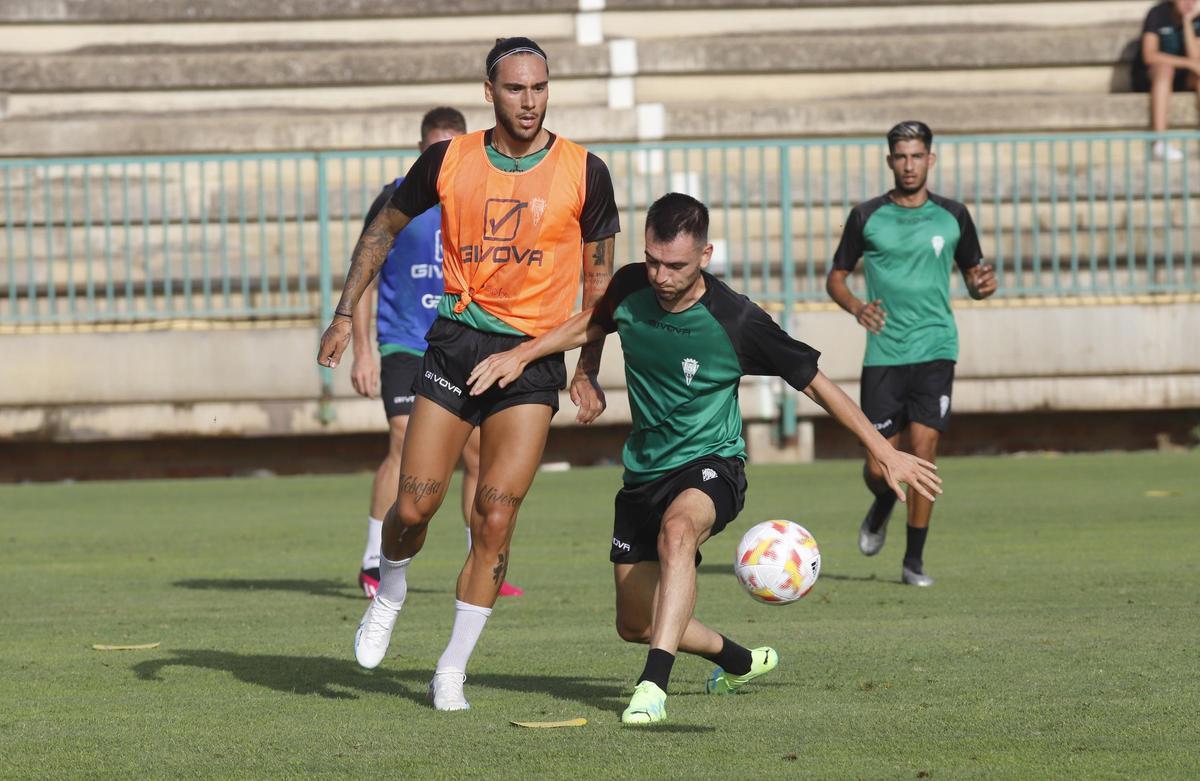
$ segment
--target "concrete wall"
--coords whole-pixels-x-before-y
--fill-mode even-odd
[[[7,359],[0,368],[0,439],[64,442],[152,439],[166,437],[253,437],[359,433],[385,429],[379,402],[357,398],[349,384],[349,361],[334,373],[334,392],[327,405],[322,405],[320,377],[314,360],[318,334],[315,326],[205,330],[153,330],[113,333],[13,333],[0,335],[0,351]],[[1200,302],[1185,301],[1067,305],[962,304],[957,310],[962,346],[954,404],[957,413],[1024,413],[1045,411],[1156,410],[1200,409]],[[793,317],[792,333],[823,351],[822,368],[855,398],[865,333],[845,313],[830,307],[801,312]],[[602,374],[610,406],[603,421],[622,424],[630,419],[617,343],[610,339]],[[742,388],[743,410],[749,421],[769,421],[782,388],[778,381],[747,379]],[[804,417],[824,414],[803,397],[798,408]],[[555,426],[574,426],[570,413],[556,416]],[[800,455],[810,451],[811,443],[800,442]],[[754,431],[755,441],[763,441],[763,430]]]

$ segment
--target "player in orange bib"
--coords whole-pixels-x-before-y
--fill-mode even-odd
[[[463,690],[467,663],[504,581],[516,516],[538,467],[566,373],[561,352],[530,364],[519,381],[479,396],[469,396],[466,380],[479,361],[553,329],[570,316],[583,278],[583,307],[598,302],[612,275],[614,238],[620,227],[609,171],[597,156],[542,127],[550,88],[546,53],[530,38],[499,39],[486,60],[485,98],[494,105],[497,126],[428,147],[357,243],[335,316],[323,336],[317,362],[334,368],[349,343],[355,305],[383,263],[397,233],[423,211],[441,203],[445,290],[413,390],[416,396],[403,447],[398,499],[383,521],[379,588],[355,634],[355,653],[359,664],[370,669],[381,663],[407,592],[407,571],[446,492],[450,476],[470,432],[480,427],[480,472],[470,520],[472,547],[457,582],[455,619],[451,637],[430,684],[430,695],[437,710],[469,709]],[[570,387],[579,422],[590,423],[605,407],[596,379],[602,341],[585,347]]]

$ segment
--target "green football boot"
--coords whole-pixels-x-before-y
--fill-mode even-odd
[[[747,683],[764,674],[774,670],[778,663],[778,655],[774,649],[767,647],[762,647],[751,650],[752,663],[750,671],[737,677],[725,672],[721,667],[715,668],[707,683],[706,689],[709,694],[727,694],[735,692]]]
[[[629,705],[622,714],[621,721],[625,724],[649,724],[662,722],[666,720],[666,694],[654,683],[650,681],[643,681],[637,685]]]

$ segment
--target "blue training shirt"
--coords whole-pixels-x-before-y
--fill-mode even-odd
[[[377,324],[378,342],[383,354],[400,349],[422,355],[427,348],[425,336],[437,315],[437,307],[444,290],[442,262],[441,206],[429,209],[412,220],[397,236],[380,272],[377,308]],[[397,180],[379,196],[384,204],[403,179]]]

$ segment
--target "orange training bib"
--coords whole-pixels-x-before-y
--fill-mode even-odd
[[[444,247],[444,279],[446,293],[460,296],[455,310],[461,311],[472,301],[500,320],[529,335],[539,336],[568,318],[576,300],[582,265],[582,242],[580,220],[586,194],[586,149],[558,136],[545,158],[529,171],[509,173],[499,170],[488,161],[483,130],[451,139],[436,182],[442,209],[442,232]]]

